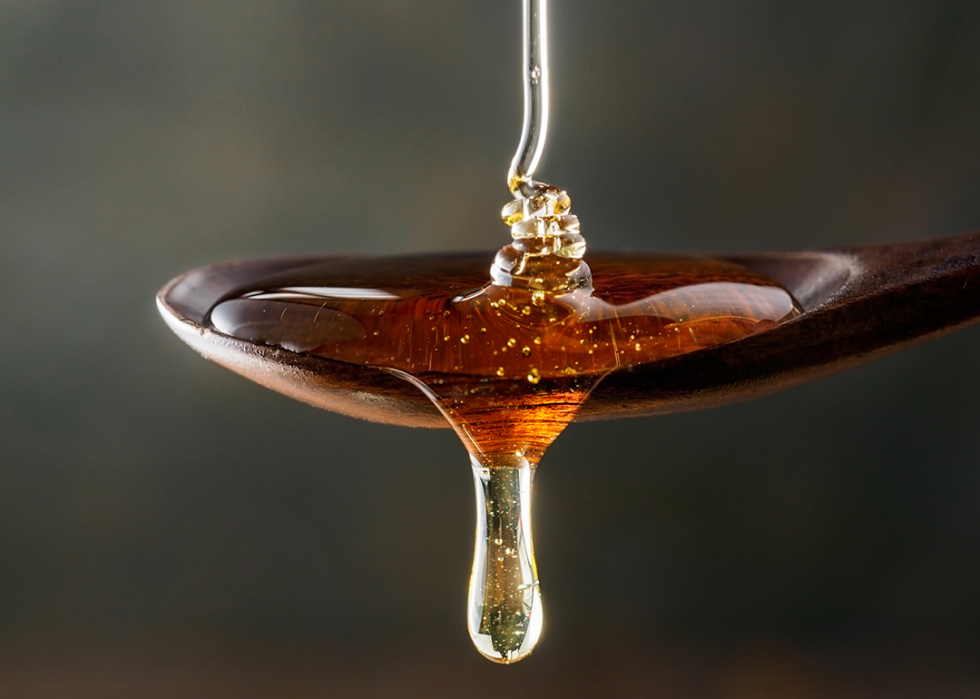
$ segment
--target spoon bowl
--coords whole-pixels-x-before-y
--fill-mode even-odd
[[[980,321],[980,232],[916,243],[831,250],[716,256],[745,266],[779,282],[794,295],[804,312],[794,319],[742,339],[665,360],[614,370],[595,388],[577,414],[576,420],[595,420],[702,409],[756,397],[838,372]],[[262,385],[317,407],[376,422],[421,427],[449,427],[445,419],[420,389],[382,369],[356,365],[238,339],[212,329],[205,320],[210,308],[230,290],[299,266],[346,259],[341,256],[296,256],[227,262],[192,270],[166,284],[156,297],[160,312],[173,331],[200,354]],[[475,279],[485,278],[492,252],[437,256],[457,270],[472,270]],[[598,268],[605,261],[635,259],[635,253],[590,253],[588,262]]]

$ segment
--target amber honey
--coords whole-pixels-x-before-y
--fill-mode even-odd
[[[553,293],[486,283],[487,274],[470,261],[457,265],[453,256],[382,258],[330,263],[298,268],[234,291],[211,309],[210,322],[217,330],[239,338],[350,363],[392,369],[424,387],[459,426],[468,447],[484,453],[512,453],[518,449],[538,456],[564,427],[595,383],[612,370],[656,361],[724,343],[773,327],[799,313],[792,296],[774,281],[744,267],[726,261],[642,255],[597,256],[592,260],[593,288]]]

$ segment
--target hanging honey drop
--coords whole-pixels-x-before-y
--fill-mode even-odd
[[[453,257],[380,258],[302,266],[232,291],[211,308],[209,323],[218,331],[241,339],[359,365],[382,368],[411,382],[424,391],[451,423],[469,452],[478,488],[478,533],[470,595],[470,630],[479,652],[498,662],[511,663],[530,652],[541,630],[540,596],[530,531],[530,487],[535,469],[548,446],[572,420],[589,393],[609,372],[665,359],[743,338],[795,317],[799,311],[791,295],[777,283],[752,270],[722,260],[675,258],[650,255],[595,255],[587,286],[577,282],[574,290],[547,292],[529,315],[520,311],[534,292],[526,288],[484,282],[487,274],[476,266],[460,266]],[[440,317],[440,336],[433,346],[429,317]],[[467,332],[477,323],[486,332]],[[461,338],[461,342],[444,342],[442,337]]]

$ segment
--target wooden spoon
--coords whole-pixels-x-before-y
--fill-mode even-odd
[[[835,373],[980,321],[980,232],[960,236],[898,245],[722,257],[756,270],[782,283],[797,298],[804,311],[799,317],[771,329],[733,342],[670,359],[613,371],[596,387],[578,413],[577,420],[594,420],[701,409],[756,397]],[[202,324],[207,311],[225,293],[244,284],[296,266],[342,258],[335,256],[308,256],[228,262],[193,270],[169,282],[156,296],[160,312],[177,335],[204,356],[263,385],[314,406],[371,421],[409,426],[448,427],[444,417],[417,388],[385,371],[287,351],[230,337]],[[458,264],[488,266],[492,252],[454,256]],[[618,255],[601,253],[588,255],[591,263]]]

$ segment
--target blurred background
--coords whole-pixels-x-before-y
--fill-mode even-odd
[[[293,403],[201,359],[168,332],[153,306],[156,289],[188,268],[231,258],[322,252],[393,253],[499,247],[509,237],[497,214],[509,196],[503,181],[521,129],[520,3],[449,0],[214,0],[0,0],[0,692],[3,696],[414,697],[818,697],[963,697],[980,695],[980,326],[825,381],[749,403],[695,414],[571,426],[547,455],[537,477],[535,530],[547,613],[545,636],[535,656],[514,668],[493,667],[469,648],[464,612],[474,514],[467,456],[452,434],[365,424]],[[980,4],[966,0],[552,1],[553,122],[541,178],[568,189],[592,248],[743,251],[886,243],[949,235],[980,227]]]

